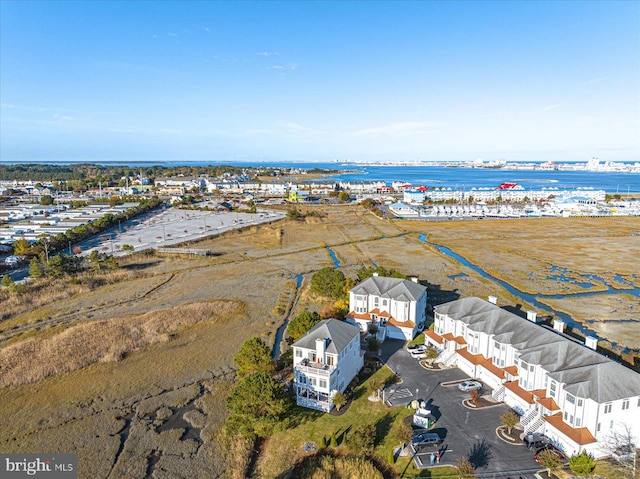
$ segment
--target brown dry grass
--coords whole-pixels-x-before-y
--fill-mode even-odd
[[[157,477],[170,477],[187,470],[189,477],[200,477],[225,466],[216,434],[226,415],[222,402],[233,374],[232,358],[243,341],[253,336],[271,338],[284,317],[273,313],[277,305],[293,302],[292,287],[296,274],[306,275],[294,312],[304,307],[320,308],[306,292],[309,276],[322,267],[333,265],[325,247],[329,245],[342,261],[344,273],[353,277],[360,265],[375,263],[429,280],[431,296],[440,302],[460,296],[497,294],[501,304],[517,304],[507,291],[417,240],[419,233],[428,233],[430,240],[473,255],[470,259],[490,271],[506,268],[503,274],[524,286],[531,268],[550,263],[579,273],[588,260],[595,265],[599,254],[607,258],[606,274],[624,273],[631,260],[640,253],[629,232],[640,229],[640,219],[605,221],[595,219],[569,220],[478,221],[437,223],[384,221],[354,207],[326,208],[324,216],[309,222],[284,221],[227,234],[196,246],[210,249],[219,256],[200,258],[131,256],[121,262],[127,267],[121,280],[87,290],[82,286],[66,289],[63,283],[56,293],[13,311],[11,318],[0,322],[0,331],[7,332],[20,323],[28,329],[1,344],[0,357],[38,343],[49,355],[34,350],[34,369],[43,369],[38,363],[64,361],[64,354],[51,351],[55,341],[67,341],[79,351],[91,343],[78,340],[92,335],[100,350],[88,359],[88,365],[29,384],[0,388],[0,414],[12,421],[0,421],[0,449],[8,452],[54,450],[81,453],[80,477],[105,477],[139,473],[153,449],[160,455],[155,471]],[[176,439],[178,432],[159,433],[153,423],[170,414],[179,414],[180,406],[203,384],[206,390],[186,418],[204,426],[200,434],[203,444]],[[194,303],[215,304],[220,301],[241,302],[243,307],[216,321],[203,320],[173,329],[170,314],[155,323],[153,311],[185,311]],[[133,414],[133,430],[113,471],[123,418]],[[110,353],[112,360],[122,354],[116,342],[135,347],[119,361],[99,362]],[[589,302],[561,305],[569,314],[579,314]],[[558,285],[535,278],[533,287],[555,292]],[[554,248],[553,244],[561,244],[572,238],[572,247],[580,247],[580,256],[569,248]],[[611,328],[612,334],[625,340],[625,327]],[[611,305],[592,302],[592,309],[603,311]],[[41,329],[50,316],[58,322]],[[64,437],[57,449],[55,437]],[[136,409],[146,413],[137,418]],[[159,341],[145,344],[150,337]],[[623,315],[611,319],[629,319]]]
[[[200,303],[185,305],[170,309],[154,311],[138,316],[114,318],[73,326],[55,336],[43,339],[31,339],[6,347],[0,351],[0,387],[13,386],[35,382],[53,375],[82,368],[95,362],[105,362],[118,361],[126,354],[149,344],[169,341],[170,335],[181,328],[205,321],[212,321],[219,318],[237,314],[243,308],[239,303],[228,301],[216,301],[209,303]]]
[[[67,279],[47,280],[40,280],[27,284],[27,292],[23,294],[11,293],[2,298],[0,302],[1,307],[0,314],[0,332],[20,322],[10,322],[6,320],[32,311],[45,305],[62,301],[79,294],[84,294],[108,284],[119,283],[137,277],[139,273],[117,270],[94,275],[89,273],[78,275],[77,282],[71,282]]]

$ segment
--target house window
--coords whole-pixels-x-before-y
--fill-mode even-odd
[[[556,395],[556,385],[555,381],[551,381],[550,386],[550,395],[553,397],[557,396]]]
[[[505,351],[505,345],[503,345],[505,344],[501,345],[501,351]]]
[[[297,349],[296,350],[296,357],[301,357],[303,356],[302,351],[303,350]]]
[[[517,366],[518,359],[519,361],[520,354],[518,352],[514,352],[514,362]]]
[[[563,417],[565,421],[567,420],[568,416],[568,412],[566,411],[565,410],[564,415]]]
[[[326,379],[320,379],[319,384],[320,388],[326,388],[327,386],[327,384]]]
[[[610,427],[608,428],[613,429],[614,423],[614,422],[612,419],[610,422]]]
[[[601,423],[599,423],[598,422],[596,431],[599,432],[600,432],[601,428]]]
[[[610,402],[609,404],[605,404],[604,410],[604,414],[607,414],[611,412],[612,408],[612,404]]]
[[[534,365],[530,365],[529,370],[531,372],[535,371],[534,370]]]
[[[327,365],[332,366],[334,365],[334,356],[328,355],[327,354],[326,361]]]
[[[566,400],[571,404],[575,404],[575,397],[567,393],[566,396]]]
[[[583,403],[583,400],[581,399],[577,399],[577,405],[578,407],[582,407]]]
[[[544,378],[544,389],[546,389],[548,385],[548,376],[545,375]]]
[[[382,302],[383,306],[387,306],[387,300],[385,299],[383,299],[383,304]]]
[[[629,399],[625,399],[622,404],[622,410],[624,410],[629,409]]]
[[[581,418],[576,418],[576,427],[580,427],[581,425]]]

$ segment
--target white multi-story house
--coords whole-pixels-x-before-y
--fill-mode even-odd
[[[425,198],[425,192],[417,189],[405,189],[403,192],[403,201],[410,204],[420,204],[424,202]]]
[[[563,322],[557,321],[553,330],[536,324],[536,312],[528,311],[526,319],[501,309],[492,302],[472,297],[445,303],[434,308],[434,330],[425,332],[426,341],[442,350],[440,360],[448,364],[454,364],[469,375],[480,379],[493,389],[492,396],[504,402],[521,414],[521,422],[526,432],[542,432],[570,456],[585,450],[598,458],[610,453],[609,441],[615,431],[630,430],[636,438],[640,438],[640,375],[596,352],[597,338],[587,337],[584,345],[562,334]]]
[[[411,340],[418,332],[422,330],[426,321],[427,288],[419,283],[417,279],[407,280],[397,278],[381,277],[375,272],[373,276],[363,281],[350,290],[349,312],[346,321],[359,325],[362,330],[366,332],[371,324],[375,325],[380,333],[378,337],[383,340],[387,337],[397,339]]]
[[[363,366],[364,358],[364,352],[360,346],[360,329],[345,322],[334,319],[328,319],[320,322],[309,331],[293,345],[294,383],[297,405],[329,412],[333,407],[333,398],[337,392],[344,392],[347,387]]]

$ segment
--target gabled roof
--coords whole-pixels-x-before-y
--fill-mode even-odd
[[[483,363],[488,359],[480,354],[473,354],[468,351],[467,348],[462,348],[454,351],[459,355],[474,365],[478,365]]]
[[[505,388],[512,392],[516,395],[530,404],[535,404],[534,395],[530,392],[525,390],[519,386],[517,381],[507,382],[503,383]]]
[[[426,292],[426,287],[412,281],[399,278],[394,278],[378,276],[373,276],[363,281],[350,290],[355,294],[359,294],[379,296],[384,298],[388,298],[400,301],[418,301],[421,296]]]
[[[520,352],[520,359],[527,363],[539,365],[549,373],[549,377],[565,385],[564,389],[571,394],[583,398],[588,398],[601,403],[640,395],[640,375],[633,371],[605,357],[581,344],[574,342],[559,334],[502,309],[495,305],[479,298],[470,297],[435,306],[435,311],[465,323],[470,330],[485,333],[493,337],[497,342],[512,345]]]
[[[594,443],[597,441],[591,433],[586,427],[576,428],[571,427],[571,426],[563,421],[561,412],[557,414],[543,417],[543,419],[557,430],[578,444],[583,445]]]
[[[316,339],[328,339],[325,351],[332,354],[338,354],[345,348],[354,337],[360,335],[360,328],[340,320],[334,319],[328,319],[320,322],[312,328],[301,338],[293,344],[293,347],[297,347],[316,350]]]
[[[544,397],[546,398],[539,399],[538,402],[541,405],[545,408],[550,411],[556,411],[560,410],[560,409],[556,402],[550,397]]]
[[[401,328],[405,328],[413,330],[415,327],[415,323],[409,320],[407,320],[403,322],[401,322],[392,317],[390,317],[387,321],[387,323],[393,326]]]
[[[424,334],[439,344],[443,344],[443,338],[432,330],[425,330]]]

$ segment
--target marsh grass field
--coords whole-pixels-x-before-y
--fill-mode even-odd
[[[64,280],[40,287],[36,295],[26,298],[12,297],[0,304],[0,378],[0,415],[0,449],[4,452],[78,452],[80,478],[163,477],[225,477],[225,455],[216,435],[225,418],[224,399],[234,377],[233,357],[244,340],[257,336],[272,346],[277,328],[291,315],[306,307],[318,310],[329,303],[308,293],[309,276],[324,266],[335,266],[327,247],[334,252],[345,275],[354,277],[360,266],[378,264],[418,278],[429,287],[430,305],[462,297],[496,295],[500,305],[526,310],[533,308],[496,283],[435,249],[434,244],[445,246],[523,292],[548,295],[574,293],[590,283],[589,291],[607,290],[610,285],[624,291],[640,285],[640,235],[640,217],[473,221],[433,223],[382,220],[359,207],[327,207],[301,221],[285,220],[235,231],[189,246],[211,250],[212,257],[136,254],[119,259],[121,269],[102,278],[84,276],[77,285]],[[591,296],[541,298],[550,307],[565,312],[609,340],[627,348],[640,350],[638,297],[628,293]],[[256,471],[271,471],[279,466],[261,461]],[[552,279],[559,268],[569,282]],[[419,240],[420,234],[427,234],[428,244]],[[298,274],[304,279],[298,289]]]

